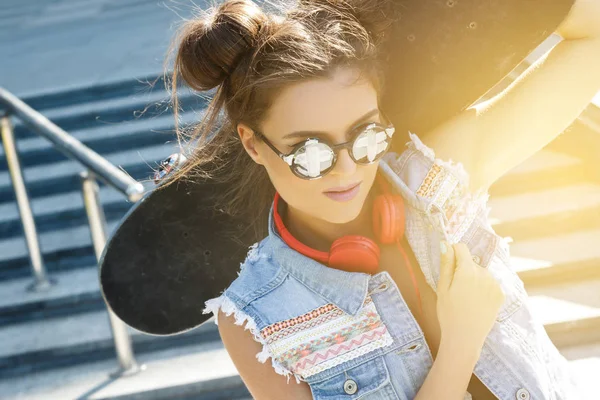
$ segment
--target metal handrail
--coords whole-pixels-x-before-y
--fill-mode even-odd
[[[34,277],[34,281],[26,290],[35,291],[49,290],[57,281],[48,278],[39,246],[39,241],[28,194],[24,183],[22,167],[19,159],[12,126],[10,119],[11,114],[18,117],[34,132],[46,138],[53,143],[54,147],[70,158],[75,160],[87,168],[80,173],[83,202],[90,228],[92,243],[98,261],[106,244],[106,221],[102,207],[98,197],[98,188],[96,177],[122,193],[132,202],[138,201],[143,195],[143,185],[112,164],[102,156],[93,151],[38,112],[4,89],[0,87],[0,102],[7,110],[0,110],[0,133],[22,223]],[[120,368],[111,375],[112,377],[132,375],[145,369],[145,365],[139,366],[134,357],[131,342],[126,326],[107,306],[110,327]]]
[[[113,187],[126,195],[131,202],[137,202],[143,195],[143,185],[112,164],[104,158],[86,146],[18,98],[6,90],[0,87],[0,104],[7,108],[8,113],[16,116],[34,132],[46,138],[53,143],[55,148],[70,158],[78,161],[94,173],[100,179],[108,185]]]

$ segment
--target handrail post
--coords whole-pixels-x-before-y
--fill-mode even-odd
[[[34,280],[27,288],[28,291],[44,291],[49,289],[53,285],[57,280],[48,278],[39,246],[37,231],[30,204],[29,197],[24,182],[22,169],[19,159],[14,137],[13,129],[9,115],[3,113],[0,117],[0,132],[10,175],[14,190],[16,200],[28,249]]]
[[[87,170],[79,174],[81,180],[84,205],[88,217],[92,241],[97,260],[99,261],[107,241],[106,228],[106,219],[99,199],[98,186],[95,176],[91,171]],[[126,325],[107,307],[108,315],[118,360],[121,368],[110,375],[113,377],[131,375],[135,374],[145,369],[145,365],[139,366],[134,357],[130,337],[127,331]]]

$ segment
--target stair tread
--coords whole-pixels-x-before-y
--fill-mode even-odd
[[[600,214],[600,185],[592,183],[579,183],[566,186],[539,191],[507,196],[490,197],[487,205],[491,208],[490,215],[492,225],[502,223],[511,222],[534,217],[546,216],[557,213],[572,211],[577,211],[590,208],[597,208]]]
[[[572,283],[529,289],[527,291],[529,295],[527,301],[533,313],[540,321],[544,325],[569,322],[583,319],[600,317],[600,280],[589,280],[582,282]]]
[[[44,109],[41,113],[47,118],[52,121],[67,117],[74,117],[80,115],[87,115],[95,113],[104,113],[109,110],[127,109],[131,109],[131,120],[135,119],[134,113],[141,113],[144,109],[160,105],[166,115],[170,116],[173,119],[172,113],[168,112],[168,106],[169,96],[164,90],[151,91],[149,86],[147,86],[148,90],[142,90],[142,83],[140,83],[140,90],[135,95],[125,96],[118,98],[104,99],[79,103],[65,106],[60,106]],[[105,121],[99,120],[98,123],[105,123],[114,124],[116,121]],[[17,126],[23,123],[18,119],[13,123]],[[117,121],[118,125],[123,121]]]
[[[21,400],[71,399],[79,398],[85,392],[88,399],[105,399],[127,394],[147,391],[175,386],[208,381],[226,377],[238,376],[238,372],[226,351],[220,342],[199,343],[195,346],[135,355],[138,364],[147,366],[145,370],[133,376],[117,379],[107,384],[108,374],[114,372],[118,366],[118,362],[114,359],[85,364],[85,368],[78,366],[36,373],[34,380],[27,376],[0,381],[0,391],[5,396],[17,396]]]
[[[174,127],[174,119],[172,115],[161,115],[151,118],[133,119],[120,122],[117,124],[99,124],[96,126],[79,129],[69,130],[69,135],[82,142],[97,140],[109,140],[112,138],[118,138],[131,135],[143,130],[159,132],[164,132],[165,140],[175,140]],[[53,145],[50,141],[43,137],[36,135],[31,137],[19,138],[17,142],[17,147],[21,156],[25,155],[29,152],[43,150],[55,151]],[[197,113],[188,111],[180,114],[183,125],[196,121],[200,118]],[[0,156],[4,157],[4,149],[0,146]]]
[[[30,203],[34,216],[36,217],[83,208],[83,199],[81,191],[72,191],[64,193],[41,197],[35,197],[30,199]],[[120,201],[127,202],[125,195],[111,187],[105,186],[99,187],[99,198],[102,204],[113,203]],[[11,220],[20,219],[17,205],[14,201],[9,203],[0,203],[0,224]]]
[[[112,341],[112,335],[109,320],[108,311],[104,309],[99,311],[90,311],[73,315],[69,315],[43,320],[37,320],[0,327],[0,358],[15,356],[25,353],[51,350],[64,349],[80,345],[92,345],[99,342]],[[130,337],[143,337],[147,340],[154,340],[163,338],[145,334],[126,325]],[[192,335],[202,332],[216,330],[216,325],[205,323],[199,327],[183,334]]]
[[[58,231],[43,232],[38,234],[41,252],[45,253],[76,248],[91,245],[91,240],[89,226],[88,225],[65,228]],[[7,239],[0,241],[0,262],[17,258],[28,257],[29,254],[24,237],[16,237]],[[109,238],[118,225],[119,221],[107,221],[106,233]]]
[[[25,324],[14,324],[0,328],[0,357],[8,357],[27,352],[40,351],[55,348],[66,347],[103,340],[111,338],[108,314],[106,310],[102,310],[44,320],[29,321]]]
[[[173,152],[180,152],[177,143],[163,144],[134,149],[127,150],[101,155],[110,163],[118,167],[129,167],[137,165],[141,163],[149,163],[161,160],[165,158]],[[68,159],[58,162],[26,168],[23,172],[25,182],[29,184],[53,178],[71,176],[77,175],[78,172],[85,169],[79,162]],[[0,188],[9,187],[12,189],[12,185],[8,171],[0,172]],[[151,168],[157,168],[158,163],[148,165],[149,175],[151,172]]]
[[[47,291],[37,292],[31,292],[26,290],[27,286],[33,282],[33,277],[28,277],[9,280],[0,282],[0,309],[7,307],[14,307],[30,303],[70,297],[88,293],[100,293],[100,289],[97,264],[89,267],[75,269],[66,271],[58,271],[51,274],[51,278],[56,280],[56,285]]]
[[[567,264],[581,262],[586,262],[592,260],[598,260],[598,267],[600,268],[600,235],[600,229],[590,229],[548,237],[526,240],[517,241],[510,244],[511,264],[514,269],[518,271],[523,271],[541,268],[547,268],[562,264]]]

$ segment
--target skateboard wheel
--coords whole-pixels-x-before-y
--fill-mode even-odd
[[[180,153],[174,153],[159,163],[159,170],[155,172],[154,177],[154,183],[158,184],[162,179],[172,171],[187,161],[186,157]]]

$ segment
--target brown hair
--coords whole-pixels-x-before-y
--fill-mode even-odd
[[[217,6],[213,6],[182,25],[170,48],[169,55],[177,48],[171,80],[165,75],[167,89],[171,85],[173,108],[177,125],[179,106],[177,96],[177,88],[179,75],[195,92],[216,89],[202,120],[189,131],[176,126],[179,143],[189,140],[196,143],[187,157],[189,161],[163,179],[163,187],[184,177],[203,180],[209,179],[224,184],[218,198],[214,199],[214,209],[244,219],[247,227],[253,229],[256,241],[266,236],[268,212],[275,190],[263,166],[256,164],[246,152],[236,131],[237,124],[243,122],[250,127],[258,128],[277,94],[285,85],[310,78],[327,77],[335,67],[345,65],[356,67],[379,89],[383,83],[381,61],[378,50],[385,39],[387,28],[395,17],[390,1],[356,0],[299,0],[291,8],[280,3],[279,13],[267,13],[250,0],[227,0]]]

